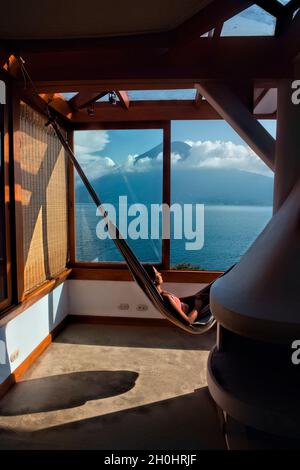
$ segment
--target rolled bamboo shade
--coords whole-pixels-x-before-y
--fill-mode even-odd
[[[28,292],[54,276],[64,270],[67,261],[68,251],[67,177],[67,169],[64,151],[51,126],[45,127],[46,119],[27,105],[21,102],[20,125],[20,158],[22,189],[23,241],[24,253],[24,291]]]

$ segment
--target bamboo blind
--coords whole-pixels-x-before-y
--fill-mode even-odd
[[[66,159],[64,151],[51,126],[45,127],[46,119],[22,102],[20,117],[20,158],[22,189],[23,244],[24,250],[24,291],[28,292],[65,269],[68,253],[67,175]]]

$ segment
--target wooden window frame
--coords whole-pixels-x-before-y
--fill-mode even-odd
[[[162,186],[162,203],[170,205],[170,171],[171,167],[170,156],[170,121],[127,122],[110,122],[82,124],[74,126],[72,130],[68,132],[68,141],[72,149],[74,144],[74,131],[95,130],[143,130],[160,129],[163,131],[163,163]],[[74,174],[74,168],[70,161],[68,163],[68,200],[69,222],[69,257],[70,261],[69,266],[72,268],[92,269],[127,270],[127,266],[125,262],[84,262],[76,260],[76,235],[75,212],[75,197]],[[159,269],[170,270],[170,239],[162,239],[162,255],[160,263],[151,263]],[[162,224],[166,223],[166,219],[163,219]]]
[[[11,219],[10,208],[11,204],[10,185],[10,145],[9,122],[9,112],[8,108],[9,104],[8,102],[4,105],[1,105],[0,114],[0,119],[1,149],[3,168],[3,179],[4,215],[5,237],[5,254],[6,276],[6,296],[0,303],[0,310],[1,312],[12,304],[12,296],[13,288],[12,283],[13,281],[12,276],[11,233]],[[5,76],[0,75],[0,79],[5,83],[7,100],[9,102],[9,83]]]

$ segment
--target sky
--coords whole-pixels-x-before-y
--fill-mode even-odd
[[[221,120],[216,120],[202,121],[172,121],[171,128],[171,142],[178,141],[184,142],[191,146],[190,155],[184,162],[181,156],[175,153],[171,155],[173,169],[180,168],[195,169],[210,168],[236,169],[271,176],[271,172],[265,165],[226,122]],[[135,157],[148,151],[162,142],[162,130],[157,129],[147,130],[79,131],[75,132],[75,150],[78,158],[89,178],[95,179],[117,169],[127,172],[149,171],[155,167],[162,164],[162,155],[158,154],[157,158],[152,160],[147,157],[135,163]],[[268,132],[275,137],[276,131],[276,121],[265,121],[260,121]]]

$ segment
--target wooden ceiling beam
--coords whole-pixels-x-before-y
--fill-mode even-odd
[[[152,101],[131,101],[130,107],[127,111],[124,107],[118,106],[113,106],[108,103],[95,103],[93,116],[89,115],[85,110],[79,110],[73,113],[71,119],[72,125],[76,126],[82,123],[88,123],[95,128],[101,122],[135,122],[150,121],[173,120],[200,120],[223,119],[207,101],[203,101],[199,107],[196,108],[194,100],[154,100]],[[259,115],[259,119],[272,118],[271,116]]]
[[[273,170],[275,162],[275,140],[264,128],[236,95],[225,84],[218,82],[202,82],[196,85],[198,90],[225,121],[231,126],[259,157]]]
[[[117,95],[120,101],[122,107],[129,110],[130,102],[128,95],[126,91],[122,91],[116,90],[115,92]]]
[[[37,82],[61,81],[68,85],[83,82],[88,86],[92,82],[97,83],[119,82],[134,80],[137,84],[139,81],[148,81],[148,83],[158,81],[176,82],[176,80],[184,82],[193,82],[205,79],[221,79],[226,76],[231,76],[234,68],[240,79],[281,79],[281,78],[290,78],[291,64],[286,61],[285,49],[282,46],[282,41],[272,37],[222,38],[215,41],[208,38],[198,38],[192,47],[184,48],[177,50],[176,57],[168,58],[160,55],[149,58],[143,49],[124,51],[121,58],[119,55],[109,55],[107,50],[104,57],[100,52],[92,55],[89,51],[69,55],[67,50],[62,54],[55,54],[55,53],[25,55],[26,67],[35,84]],[[100,90],[125,90],[129,88],[118,87],[100,88]],[[73,87],[70,91],[82,91]],[[110,60],[104,60],[107,53]],[[85,64],[84,68],[81,64]],[[278,60],[279,55],[281,60]],[[95,92],[99,91],[99,88]]]
[[[255,3],[264,10],[268,13],[277,18],[279,18],[284,14],[285,6],[280,3],[276,0],[255,0]]]
[[[183,80],[157,80],[153,79],[129,80],[124,79],[120,80],[114,79],[116,80],[89,80],[85,81],[79,80],[72,80],[67,82],[63,81],[50,81],[34,82],[40,92],[46,93],[59,92],[69,92],[80,91],[80,93],[86,92],[89,95],[94,92],[96,93],[101,89],[114,90],[118,89],[135,90],[152,90],[187,89],[194,88],[194,84],[193,80],[189,81]]]
[[[205,7],[201,9],[198,13],[178,27],[173,32],[175,45],[181,47],[185,44],[190,42],[198,38],[203,34],[215,28],[217,24],[222,23],[252,5],[255,1],[247,0],[222,0],[222,2],[214,0]]]
[[[55,93],[53,94],[40,94],[40,96],[50,107],[56,111],[65,118],[68,119],[71,117],[73,110],[66,99],[59,93]]]
[[[267,88],[265,88],[258,94],[259,95],[255,97],[253,105],[253,112],[255,112],[255,110],[258,105],[262,100],[268,92],[270,90]]]
[[[88,106],[109,93],[109,91],[105,91],[92,93],[87,91],[88,92],[82,92],[78,93],[68,101],[69,104],[72,109],[75,110],[84,108]]]

